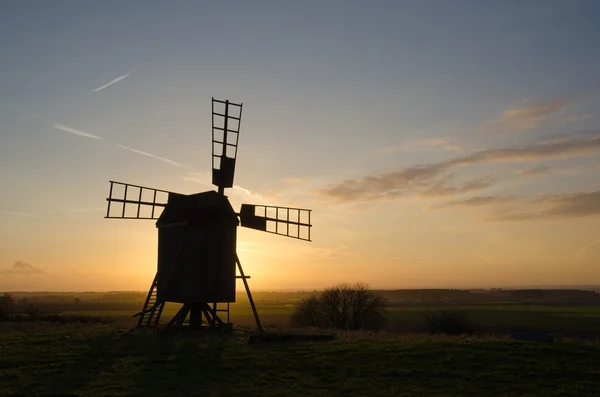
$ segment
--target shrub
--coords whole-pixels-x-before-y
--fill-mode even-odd
[[[368,290],[366,284],[341,284],[322,291],[300,301],[292,316],[292,325],[298,327],[312,327],[343,330],[358,330],[362,329],[379,330],[383,328],[386,319],[385,312],[386,303],[381,297]]]
[[[445,310],[441,310],[437,311],[430,311],[426,316],[426,322],[427,332],[435,334],[445,334],[452,335],[469,334],[469,335],[474,333],[474,326],[462,312]]]
[[[30,320],[31,321],[36,321],[40,315],[41,313],[41,309],[35,305],[30,303],[24,309]]]
[[[64,324],[82,323],[87,324],[108,324],[113,322],[112,319],[103,317],[77,314],[68,314],[64,315],[56,314],[49,314],[47,315],[42,315],[38,316],[38,320],[43,321],[54,322]]]
[[[6,293],[0,297],[0,321],[8,321],[12,319],[14,315],[15,301],[11,294]]]

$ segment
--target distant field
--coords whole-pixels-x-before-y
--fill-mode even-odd
[[[472,321],[481,332],[496,333],[507,333],[520,328],[527,328],[553,331],[566,336],[600,336],[600,306],[535,305],[513,304],[481,304],[460,306],[438,305],[393,305],[388,308],[388,314],[389,322],[386,330],[396,332],[423,332],[425,328],[425,315],[432,310],[457,310],[465,313],[468,319]],[[287,326],[295,306],[288,303],[258,303],[257,309],[264,325],[281,326]],[[88,310],[82,311],[72,310],[64,313],[83,314],[109,317],[122,325],[134,325],[136,320],[131,318],[133,314],[141,309],[141,303],[139,307],[124,306],[122,310]],[[231,304],[231,321],[244,325],[250,325],[255,323],[249,303]],[[176,312],[180,306],[175,304],[166,305],[163,315],[163,321],[168,321]]]
[[[281,344],[248,344],[242,334],[227,339],[200,337],[196,335],[149,335],[123,336],[122,331],[111,326],[93,326],[21,324],[21,329],[0,331],[0,396],[134,396],[329,396],[333,395],[404,396],[600,396],[600,345],[591,343],[562,342],[549,344],[520,342],[490,337],[377,336],[345,334],[337,341]]]

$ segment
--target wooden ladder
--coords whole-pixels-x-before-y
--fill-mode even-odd
[[[143,307],[142,311],[132,316],[134,317],[139,316],[137,328],[146,327],[153,325],[157,325],[159,323],[160,317],[164,308],[165,302],[157,302],[158,272],[153,281]]]

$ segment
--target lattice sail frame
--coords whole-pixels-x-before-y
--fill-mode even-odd
[[[311,241],[311,225],[310,221],[311,215],[311,210],[298,208],[248,204],[242,204],[239,216],[240,216],[241,226],[289,237],[307,241]]]
[[[242,108],[243,104],[237,104],[227,100],[223,101],[212,98],[212,183],[219,187],[219,193],[223,194],[224,189],[233,187],[234,176],[242,113]]]
[[[109,196],[105,199],[108,203],[107,208],[107,212],[105,218],[132,219],[143,219],[154,220],[158,219],[167,203],[169,195],[177,195],[178,193],[136,185],[114,181],[110,181],[110,185]]]

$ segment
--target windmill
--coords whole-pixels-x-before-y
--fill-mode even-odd
[[[224,190],[233,187],[242,110],[242,104],[212,99],[212,183],[219,189],[195,194],[183,194],[110,180],[106,218],[155,220],[158,231],[158,256],[157,271],[141,311],[133,316],[139,316],[137,327],[146,327],[158,325],[166,302],[176,302],[183,304],[167,326],[183,325],[188,322],[190,327],[230,328],[229,311],[231,303],[236,301],[236,279],[242,279],[258,328],[262,330],[258,314],[247,281],[250,277],[245,275],[236,250],[236,234],[238,226],[259,230],[302,240],[310,241],[310,220],[311,210],[296,208],[249,204],[242,204],[239,213],[235,212]],[[220,313],[226,313],[227,319],[222,319]]]

